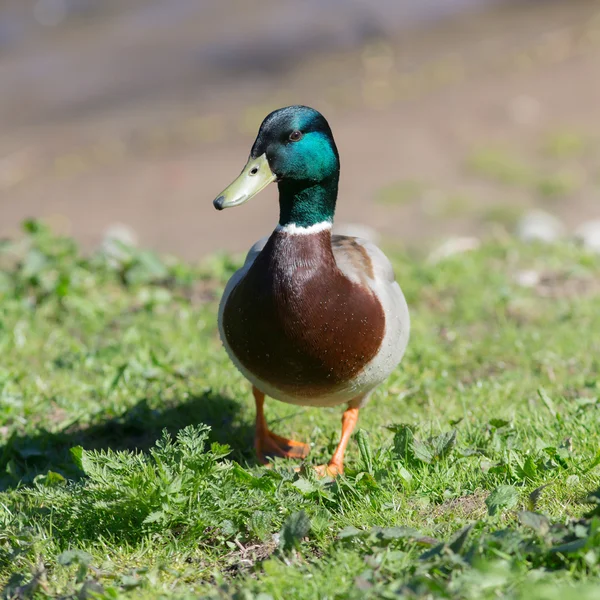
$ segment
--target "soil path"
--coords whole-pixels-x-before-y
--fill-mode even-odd
[[[323,53],[300,62],[275,78],[258,76],[256,88],[247,81],[223,84],[199,105],[188,101],[147,103],[13,131],[0,143],[5,158],[0,162],[0,236],[13,233],[22,219],[31,216],[46,218],[59,230],[74,235],[87,249],[99,244],[105,229],[115,222],[125,223],[137,233],[140,244],[193,259],[217,249],[241,251],[272,228],[277,218],[275,185],[242,208],[216,213],[211,199],[239,173],[246,159],[256,126],[269,109],[294,101],[322,108],[331,123],[341,153],[342,171],[337,221],[367,224],[397,242],[411,244],[436,239],[441,235],[479,230],[483,206],[523,208],[545,202],[527,187],[510,189],[474,176],[465,169],[465,157],[481,146],[504,145],[534,165],[541,161],[538,145],[543,134],[562,128],[582,132],[591,139],[600,133],[600,2],[573,3],[569,11],[558,5],[505,7],[396,38],[376,41],[362,49]],[[594,158],[584,165],[585,184],[551,207],[573,225],[583,219],[600,216],[597,184],[600,165]],[[404,201],[385,203],[376,201],[382,189],[408,180],[428,189]],[[440,198],[459,194],[473,199],[469,209],[441,216],[435,206]]]

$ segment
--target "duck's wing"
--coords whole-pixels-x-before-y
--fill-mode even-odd
[[[244,268],[249,267],[260,253],[268,241],[270,236],[265,236],[259,240],[251,247],[246,256],[244,264]]]
[[[395,276],[392,265],[387,257],[373,242],[360,238],[341,235],[332,235],[332,248],[337,265],[344,275],[355,282],[369,285],[369,281],[391,284],[395,283]]]
[[[406,300],[396,279],[393,268],[388,258],[373,242],[360,238],[338,235],[332,235],[333,253],[339,269],[346,277],[371,291],[380,302],[385,314],[385,335],[377,356],[369,367],[373,371],[390,372],[400,361],[407,346],[410,334],[410,317]]]
[[[222,327],[223,312],[228,298],[232,291],[245,275],[268,241],[269,236],[265,236],[258,241],[251,247],[246,256],[243,266],[236,271],[231,277],[227,283],[220,302],[218,317],[218,325],[223,339],[224,334]]]

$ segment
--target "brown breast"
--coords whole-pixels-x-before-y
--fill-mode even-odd
[[[281,232],[274,233],[243,279],[230,294],[223,313],[223,327],[229,346],[241,363],[256,376],[287,393],[310,397],[331,391],[355,377],[376,354],[384,337],[385,317],[380,302],[368,288],[347,279],[337,267],[332,251],[330,231],[326,231],[311,235],[291,235]]]

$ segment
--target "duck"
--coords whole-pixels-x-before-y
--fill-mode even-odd
[[[307,106],[295,105],[278,109],[267,115],[260,126],[247,162],[240,175],[212,203],[217,210],[243,205],[272,183],[277,183],[279,194],[279,221],[272,233],[251,246],[242,267],[234,273],[225,287],[218,309],[218,328],[222,343],[232,363],[251,385],[256,408],[255,449],[258,460],[267,465],[269,456],[304,460],[309,452],[309,444],[280,436],[270,430],[265,417],[265,397],[291,404],[312,407],[344,406],[340,440],[329,462],[315,467],[318,476],[336,477],[344,472],[344,456],[359,415],[374,390],[387,379],[402,360],[409,340],[410,320],[408,307],[389,260],[376,244],[366,239],[332,233],[340,173],[340,158],[329,123],[320,112]]]

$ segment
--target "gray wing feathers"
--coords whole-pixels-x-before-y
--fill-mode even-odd
[[[253,263],[256,258],[260,253],[268,241],[270,236],[265,236],[256,242],[249,250],[244,263],[244,266],[248,266]]]
[[[365,240],[359,238],[359,241],[369,255],[372,261],[374,270],[376,277],[384,281],[390,282],[390,283],[395,281],[395,274],[391,262],[380,248],[372,242]]]

